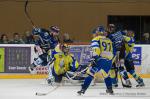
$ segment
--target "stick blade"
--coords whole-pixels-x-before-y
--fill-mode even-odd
[[[53,92],[58,88],[61,86],[57,86],[55,87],[51,90],[47,91],[49,92],[41,93],[43,92],[39,93],[41,92],[36,92],[36,95],[39,96],[44,96],[49,94]]]
[[[37,96],[43,96],[47,95],[47,93],[36,93]]]

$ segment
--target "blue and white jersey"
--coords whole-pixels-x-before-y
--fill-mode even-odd
[[[58,43],[58,40],[57,39],[52,36],[54,35],[50,35],[49,31],[45,29],[41,28],[37,28],[39,29],[33,29],[32,33],[34,34],[32,35],[37,35],[38,36],[38,40],[35,41],[35,45],[37,45],[41,47],[43,49],[54,49]]]
[[[124,32],[119,31],[118,32],[112,33],[109,34],[108,37],[113,43],[113,47],[115,50],[119,50],[121,47],[123,43],[123,34],[122,33]]]

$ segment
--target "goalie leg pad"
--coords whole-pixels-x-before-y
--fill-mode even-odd
[[[52,74],[54,78],[55,82],[60,83],[61,82],[64,75],[57,75],[55,72],[54,67],[52,70]]]

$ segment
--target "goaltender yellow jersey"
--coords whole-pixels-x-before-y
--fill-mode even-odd
[[[72,54],[65,55],[63,52],[61,52],[54,55],[55,60],[54,61],[54,67],[53,67],[56,74],[59,75],[66,73],[68,71],[76,71],[76,70],[79,66],[79,64]]]
[[[112,41],[108,38],[107,38],[104,36],[98,36],[94,38],[93,37],[91,44],[92,51],[93,53],[93,57],[99,57],[99,56],[103,58],[105,58],[111,60],[113,57],[113,50]]]

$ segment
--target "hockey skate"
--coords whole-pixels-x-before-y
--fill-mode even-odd
[[[114,93],[112,89],[113,88],[110,88],[106,90],[106,94],[107,93],[110,95],[114,95]]]
[[[76,93],[78,93],[78,95],[81,95],[85,93],[85,91],[86,90],[82,89]]]
[[[118,84],[112,84],[112,87],[117,88],[118,86]]]
[[[132,87],[132,85],[129,79],[127,80],[126,80],[124,85],[123,86],[123,87],[130,88]]]
[[[37,74],[37,73],[36,69],[33,65],[32,63],[31,66],[28,67],[29,72],[32,74]]]
[[[50,77],[52,78],[48,78],[46,79],[48,84],[50,85],[54,85],[55,82],[54,77]]]
[[[137,87],[144,87],[145,85],[142,78],[140,77],[136,80],[138,84],[138,85],[135,86]]]
[[[144,82],[142,82],[137,85],[135,86],[139,88],[140,87],[144,87],[145,86]]]

